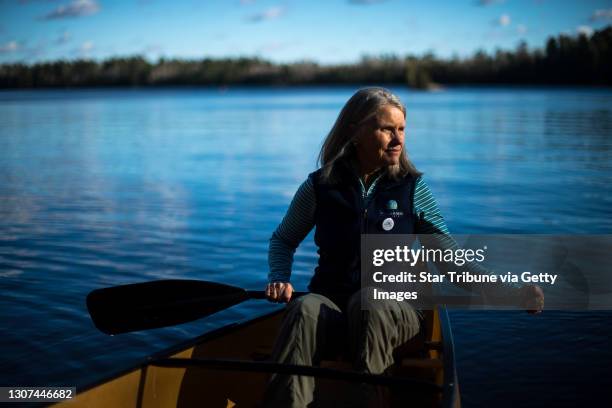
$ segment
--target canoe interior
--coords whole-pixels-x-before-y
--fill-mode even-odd
[[[53,405],[59,408],[92,407],[140,408],[167,407],[258,407],[270,374],[260,373],[214,370],[201,367],[179,368],[156,367],[145,363],[116,377],[78,392],[75,399]],[[397,364],[389,370],[394,375],[407,376],[430,380],[442,386],[447,385],[445,392],[416,394],[394,388],[386,394],[393,407],[421,406],[430,407],[459,407],[458,391],[453,359],[444,358],[447,353],[452,357],[452,345],[444,341],[440,313],[447,313],[443,308],[432,311],[426,311],[426,332],[397,350],[396,357]],[[200,337],[188,344],[161,353],[151,358],[217,358],[247,360],[265,360],[270,355],[277,330],[282,317],[282,311],[278,311],[248,322],[219,330]],[[337,407],[342,406],[354,385],[346,381],[317,379],[317,389],[326,396],[326,405]],[[340,361],[323,361],[322,366],[350,370],[350,364]]]

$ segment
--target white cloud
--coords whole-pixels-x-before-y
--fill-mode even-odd
[[[100,11],[100,7],[96,0],[73,0],[71,3],[57,7],[55,10],[42,17],[42,19],[47,20],[70,18],[92,15],[97,13]]]
[[[94,48],[94,43],[91,41],[87,41],[83,43],[82,42],[81,46],[76,49],[76,53],[83,55],[85,55],[92,51]]]
[[[275,6],[277,7],[271,7],[260,13],[254,14],[247,19],[252,22],[258,22],[275,19],[281,17],[286,12],[285,7]]]
[[[493,26],[500,27],[504,27],[510,25],[511,21],[511,17],[507,14],[502,14],[501,16],[492,20],[491,23]]]
[[[15,52],[19,50],[19,44],[15,41],[10,41],[6,43],[1,45],[0,46],[0,53],[10,53]]]
[[[576,27],[576,31],[578,34],[585,35],[588,37],[589,37],[593,34],[593,30],[594,31],[592,27],[584,25],[583,25]]]
[[[590,18],[591,22],[600,21],[608,22],[612,21],[612,9],[599,9],[595,11],[594,11]]]

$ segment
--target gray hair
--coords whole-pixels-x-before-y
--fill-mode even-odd
[[[356,150],[353,143],[354,133],[354,127],[364,123],[374,117],[382,106],[390,105],[400,109],[406,118],[406,109],[398,97],[385,88],[377,87],[361,88],[347,101],[323,143],[318,158],[318,162],[322,169],[322,181],[335,182],[334,165],[341,160],[356,160]],[[387,172],[390,177],[398,179],[409,174],[416,176],[421,174],[408,158],[404,148],[402,150],[398,164],[388,166]]]

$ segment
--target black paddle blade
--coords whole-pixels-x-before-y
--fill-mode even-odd
[[[242,302],[250,298],[248,292],[241,288],[217,283],[197,280],[161,280],[149,282],[132,284],[94,290],[87,297],[87,306],[95,326],[104,333],[112,335],[127,332],[157,328],[184,323],[208,316]]]

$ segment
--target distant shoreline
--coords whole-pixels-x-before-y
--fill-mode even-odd
[[[42,62],[32,65],[18,63],[0,65],[0,89],[59,89],[129,87],[237,87],[352,86],[364,84],[401,85],[416,89],[431,90],[453,86],[612,86],[612,25],[595,32],[589,37],[583,34],[578,36],[559,35],[548,39],[544,48],[529,50],[524,42],[513,51],[496,51],[492,56],[481,51],[468,58],[439,59],[431,53],[419,57],[387,55],[378,57],[364,57],[359,63],[328,66],[310,62],[298,62],[287,64],[277,64],[258,58],[234,58],[216,59],[206,58],[198,60],[162,59],[152,63],[141,56],[111,58],[103,61],[85,60]]]

